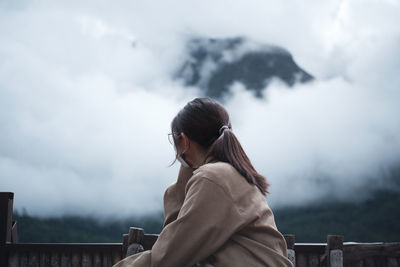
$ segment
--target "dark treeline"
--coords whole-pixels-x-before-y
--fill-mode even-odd
[[[387,242],[400,241],[400,191],[376,191],[374,196],[366,201],[358,203],[332,203],[301,207],[280,209],[274,210],[276,222],[280,231],[285,234],[296,234],[296,242],[324,242],[327,234],[341,234],[345,236],[345,241],[366,242]],[[130,226],[143,227],[147,233],[158,233],[162,230],[163,214],[159,213],[149,216],[113,221],[100,222],[92,217],[65,216],[58,218],[40,218],[29,215],[25,212],[21,214],[16,212],[13,219],[18,221],[18,230],[20,242],[121,242],[123,233],[127,232]]]
[[[375,192],[373,198],[363,202],[357,203],[329,203],[297,208],[290,208],[279,210],[275,212],[276,221],[279,229],[282,233],[292,233],[296,235],[296,242],[326,242],[326,234],[333,234],[344,235],[345,241],[364,242],[400,242],[400,192],[396,191],[383,190]]]
[[[53,243],[98,242],[122,242],[122,234],[127,233],[130,226],[140,227],[145,229],[147,233],[158,233],[162,230],[163,216],[162,212],[152,215],[135,218],[129,218],[121,220],[116,220],[100,221],[93,217],[67,216],[52,218],[41,218],[29,215],[25,212],[22,213],[14,212],[13,219],[17,221],[19,242]]]

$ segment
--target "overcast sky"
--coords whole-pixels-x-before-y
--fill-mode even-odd
[[[200,95],[196,88],[184,88],[170,77],[183,61],[185,40],[192,36],[209,37],[228,37],[243,36],[258,42],[282,46],[290,51],[298,64],[316,77],[315,82],[288,89],[277,80],[269,87],[264,100],[256,99],[238,83],[232,86],[235,96],[224,105],[230,113],[233,129],[258,171],[267,177],[271,185],[268,201],[275,207],[308,203],[328,195],[350,200],[355,196],[365,195],[368,187],[380,186],[386,182],[382,177],[400,157],[400,16],[400,0],[316,1],[268,1],[264,0],[226,1],[47,1],[24,1],[2,0],[0,4],[0,191],[15,191],[15,207],[36,215],[82,214],[108,216],[124,216],[162,210],[162,195],[166,187],[175,181],[179,166],[167,167],[174,159],[174,151],[167,139],[171,120],[187,102]]]

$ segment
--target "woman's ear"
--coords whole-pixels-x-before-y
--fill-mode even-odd
[[[184,142],[182,142],[184,149],[185,147],[187,148],[183,150],[188,150],[190,147],[190,141],[188,137],[182,132],[181,131],[182,141]]]

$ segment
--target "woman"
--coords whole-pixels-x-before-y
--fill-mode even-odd
[[[164,210],[165,218],[162,232],[151,250],[132,255],[117,263],[114,267],[130,266],[137,267],[147,266],[168,267],[212,266],[233,267],[268,266],[293,266],[287,258],[287,250],[285,240],[276,227],[273,214],[265,199],[268,188],[268,184],[263,176],[256,172],[232,130],[228,114],[224,107],[212,98],[196,98],[187,104],[174,118],[171,125],[172,131],[170,135],[176,151],[176,157],[181,163],[177,181],[166,190],[164,197]]]

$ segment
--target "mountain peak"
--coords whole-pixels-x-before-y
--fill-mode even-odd
[[[235,82],[240,82],[249,90],[253,91],[257,97],[262,97],[262,92],[268,85],[273,78],[279,79],[290,87],[299,82],[301,83],[313,80],[313,76],[302,69],[295,63],[290,52],[283,48],[278,46],[266,44],[261,44],[242,37],[237,37],[233,38],[193,38],[188,41],[187,45],[186,58],[175,75],[177,79],[182,79],[185,86],[195,86],[204,90],[205,95],[213,97],[220,98],[229,93],[230,86]]]

